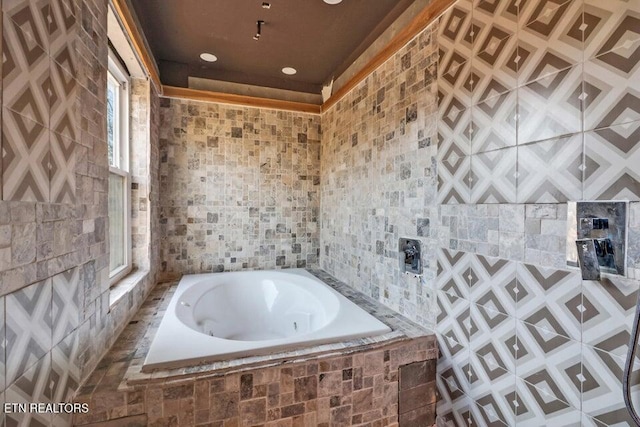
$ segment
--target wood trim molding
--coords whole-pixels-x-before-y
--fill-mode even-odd
[[[391,57],[417,35],[422,31],[436,18],[450,6],[456,0],[432,0],[409,24],[396,34],[397,35],[357,73],[348,81],[326,101],[322,105],[322,111],[326,111],[341,99],[345,95]]]
[[[241,105],[250,107],[276,109],[283,110],[316,114],[320,114],[321,110],[321,106],[319,105],[297,102],[255,97],[193,89],[168,86],[163,86],[162,96],[173,98],[187,99],[199,101],[212,102],[237,105]]]
[[[148,50],[144,41],[144,37],[138,28],[129,8],[126,0],[112,0],[115,12],[122,23],[125,31],[132,42],[134,50],[143,63],[143,65],[160,94],[162,94],[163,87],[160,80],[158,68],[152,55]]]

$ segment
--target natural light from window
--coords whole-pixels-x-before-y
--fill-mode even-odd
[[[108,196],[109,236],[110,244],[110,278],[112,284],[131,271],[131,246],[129,208],[129,191],[128,126],[129,104],[128,96],[129,79],[123,68],[116,60],[110,56],[107,86],[107,131],[108,153],[110,170]]]

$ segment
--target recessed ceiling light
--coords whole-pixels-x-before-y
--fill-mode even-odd
[[[342,0],[324,0],[325,3],[332,5],[334,5],[342,2]]]
[[[267,2],[263,2],[262,4],[262,8],[266,9],[270,9],[271,5],[271,4]]]
[[[293,75],[297,73],[297,71],[295,68],[289,67],[284,67],[282,70],[283,73],[287,75]]]
[[[213,62],[217,61],[218,58],[214,55],[209,53],[204,53],[200,54],[200,56],[201,59],[207,62]]]

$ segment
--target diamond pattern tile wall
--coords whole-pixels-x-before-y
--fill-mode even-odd
[[[51,357],[49,353],[47,356],[43,357],[6,389],[5,397],[7,402],[28,404],[33,402],[44,403],[51,403],[50,375],[51,371]],[[20,426],[49,426],[51,418],[51,413],[34,413],[14,413],[6,414],[6,421],[7,425]]]
[[[437,365],[439,394],[442,400],[437,407],[439,422],[466,426],[468,416],[475,416],[479,425],[582,425],[610,425],[628,421],[621,395],[621,377],[638,289],[635,281],[626,279],[583,282],[578,271],[548,268],[440,248],[437,252],[437,276],[435,281],[438,310],[436,330],[442,355]],[[632,398],[640,401],[640,358],[634,370]]]
[[[3,106],[8,108],[46,127],[49,122],[49,114],[48,99],[50,87],[49,74],[49,57],[41,42],[45,39],[39,36],[39,32],[33,30],[33,20],[31,8],[26,8],[16,15],[22,19],[17,22],[5,14],[3,21],[3,53],[4,57],[2,69],[3,79]],[[23,15],[28,11],[29,15],[22,22]]]
[[[551,395],[521,379],[517,379],[516,384],[517,402],[521,403],[517,407],[516,421],[515,425],[532,427],[544,425],[547,426],[580,426],[581,414],[579,410],[570,406],[566,402],[556,399]]]
[[[482,172],[482,153],[511,146],[552,139],[557,143],[519,149],[511,165],[518,176],[514,191],[518,203],[551,203],[582,199],[617,199],[640,200],[640,173],[632,166],[638,163],[634,157],[640,118],[640,6],[638,2],[581,0],[531,0],[524,2],[477,2],[471,7],[468,2],[457,2],[440,19],[438,37],[439,51],[438,91],[439,109],[438,131],[442,149],[438,150],[438,201],[443,204],[476,203],[513,203],[509,193],[497,183],[505,179],[495,170]],[[543,167],[542,161],[552,153],[554,165]],[[610,148],[612,144],[627,145],[619,152]],[[471,107],[471,123],[467,125],[466,112]],[[565,137],[571,148],[561,145]],[[585,149],[580,148],[583,131]],[[472,188],[467,200],[467,187]]]
[[[518,177],[518,190],[517,199],[518,203],[559,203],[582,199],[583,163],[583,134],[579,133],[571,136],[528,144],[518,147],[518,159],[517,163]]]
[[[77,71],[77,56],[75,44],[77,33],[77,21],[76,17],[77,11],[77,6],[75,2],[67,0],[51,0],[51,18],[48,29],[50,48],[50,55],[53,60],[74,77]]]
[[[469,107],[471,101],[469,87],[464,88],[470,67],[468,60],[471,56],[473,45],[473,32],[471,23],[472,11],[472,2],[468,0],[457,1],[440,19],[438,36],[439,48],[438,90],[441,94],[439,105],[448,108],[452,101],[461,103],[463,108]]]
[[[75,141],[79,137],[78,120],[78,113],[76,109],[78,86],[73,75],[56,62],[52,61],[51,74],[50,109],[51,129],[57,133],[65,137]]]
[[[51,316],[53,328],[52,342],[53,346],[57,344],[79,326],[82,313],[82,293],[83,289],[80,285],[79,272],[79,268],[74,268],[57,275],[52,278],[52,301]]]
[[[500,313],[490,308],[471,304],[470,321],[474,329],[469,341],[471,353],[477,356],[481,361],[485,370],[499,370],[505,372],[515,372],[515,359],[516,353],[513,345],[515,342],[515,326],[513,317]]]
[[[519,144],[543,140],[579,132],[581,128],[582,107],[580,97],[582,90],[582,67],[576,66],[552,74],[548,74],[538,80],[532,81],[518,89],[518,115],[519,113],[517,139]]]
[[[517,173],[516,169],[517,149],[514,147],[508,147],[503,149],[480,153],[471,156],[471,171],[469,179],[471,183],[471,203],[516,203],[516,187]]]
[[[584,195],[585,199],[597,199],[606,200],[623,199],[635,200],[640,198],[640,158],[638,140],[640,136],[640,120],[584,133],[585,143],[585,166]]]
[[[479,306],[495,312],[505,314],[511,317],[515,315],[516,302],[518,293],[519,293],[516,280],[516,264],[502,259],[482,256],[474,254],[470,255],[471,259],[468,278],[471,288],[470,298],[472,302]]]
[[[79,122],[76,48],[75,43],[77,37],[76,4],[67,0],[9,0],[2,5],[3,15],[2,35],[3,39],[2,87],[3,123],[2,165],[1,169],[2,200],[71,203],[75,202],[75,143],[79,137]],[[49,128],[67,140],[49,133]]]
[[[6,296],[6,368],[7,384],[10,384],[23,374],[33,365],[39,362],[51,349],[52,335],[51,303],[52,293],[51,279],[46,280],[29,286]]]
[[[607,279],[601,282],[585,281],[583,288],[583,311],[582,338],[584,343],[606,352],[615,354],[621,357],[626,356],[638,291],[638,287],[633,281],[621,279],[612,280]]]
[[[582,281],[578,272],[551,269],[525,264],[517,265],[518,299],[515,317],[528,323],[575,340],[581,340],[581,334],[582,314],[584,310],[584,305],[582,299]]]
[[[4,200],[34,201],[43,202],[49,201],[49,167],[50,155],[49,132],[45,126],[12,110],[4,108],[2,116],[2,146],[3,196]]]
[[[77,159],[76,149],[76,144],[73,140],[55,132],[50,132],[50,169],[49,173],[50,187],[50,191],[49,198],[51,202],[58,203],[75,203],[75,189],[76,185],[75,170]]]
[[[52,387],[51,394],[52,401],[57,402],[69,402],[80,384],[81,374],[79,355],[79,331],[75,330],[57,345],[53,349],[51,354],[52,360],[50,379],[49,385]]]
[[[582,60],[582,34],[579,29],[582,24],[582,1],[546,0],[532,0],[525,3],[520,15],[518,32],[519,46],[526,51],[526,58],[519,63],[518,80],[521,85],[542,78],[548,74],[557,72],[577,64]]]
[[[471,152],[475,154],[516,145],[517,94],[517,91],[512,90],[489,98],[484,98],[477,104],[472,107],[473,138],[472,143]]]
[[[594,419],[593,423],[597,425],[605,425],[620,424],[632,426],[634,424],[627,411],[622,398],[622,385],[621,381],[625,358],[583,344],[582,349],[582,406],[584,414]],[[632,378],[632,399],[637,406],[640,395],[640,376],[638,371],[640,367],[636,361]]]
[[[638,24],[640,6],[637,2],[620,0],[615,0],[604,2],[596,0],[584,0],[584,58],[588,59],[625,47],[630,47],[630,43],[633,43],[640,39],[640,28]]]
[[[556,334],[548,328],[535,326],[518,320],[516,327],[516,332],[518,339],[518,343],[523,342],[527,347],[527,352],[521,356],[519,351],[516,366],[517,376],[541,390],[545,394],[552,395],[554,399],[560,400],[576,408],[580,409],[581,395],[580,369],[581,359],[581,345],[580,341],[570,339],[564,336]]]

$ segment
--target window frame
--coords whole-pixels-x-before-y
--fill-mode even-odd
[[[129,90],[131,83],[130,78],[122,65],[113,52],[109,49],[107,80],[113,80],[119,85],[117,111],[114,111],[114,160],[115,166],[109,165],[109,173],[123,177],[125,185],[123,207],[125,211],[124,220],[124,239],[125,249],[123,265],[109,272],[109,282],[110,288],[132,271],[132,241],[131,218],[131,194],[129,154],[130,141],[129,126],[130,113]]]

